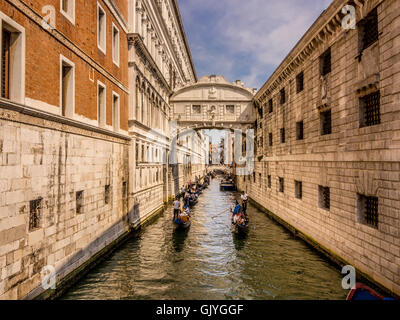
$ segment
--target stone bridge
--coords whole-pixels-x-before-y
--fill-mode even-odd
[[[231,130],[240,129],[245,133],[246,130],[254,127],[256,117],[253,99],[256,89],[246,88],[240,80],[230,83],[224,77],[212,75],[202,77],[196,84],[183,87],[176,92],[170,99],[172,110],[172,120],[177,121],[179,131],[192,130],[216,129]]]

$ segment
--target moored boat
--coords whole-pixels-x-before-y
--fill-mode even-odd
[[[183,221],[179,219],[175,219],[174,221],[175,229],[183,229],[181,230],[188,229],[191,225],[191,220],[187,220],[189,221],[185,223]]]
[[[222,182],[221,180],[220,186],[220,190],[225,191],[235,191],[236,189],[236,188],[232,180],[223,180]]]
[[[350,291],[346,299],[346,300],[351,301],[356,301],[381,300],[393,300],[390,298],[386,298],[371,288],[361,283],[357,283],[355,288]]]

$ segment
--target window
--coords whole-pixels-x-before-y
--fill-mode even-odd
[[[110,202],[111,189],[110,185],[106,185],[105,188],[105,195],[104,200],[105,198],[105,204],[109,204]]]
[[[331,50],[330,48],[322,54],[320,58],[320,72],[323,77],[331,72]]]
[[[60,8],[61,13],[73,24],[75,24],[75,0],[59,0],[61,1]]]
[[[105,54],[106,52],[106,14],[104,10],[98,2],[97,4],[97,28],[98,48]]]
[[[300,181],[295,181],[295,198],[300,199],[302,199],[302,182]]]
[[[235,112],[235,107],[232,105],[228,105],[227,104],[226,109],[227,114],[234,114]]]
[[[280,92],[280,103],[281,105],[285,103],[286,101],[286,97],[285,88],[282,88]]]
[[[326,210],[330,210],[330,188],[328,187],[319,186],[319,207]]]
[[[60,95],[61,115],[68,117],[73,117],[75,106],[74,107],[75,101],[75,73],[74,64],[63,56],[61,56],[60,59],[61,70],[60,71],[61,75],[60,84],[61,88],[60,89]]]
[[[304,90],[304,72],[302,72],[298,74],[296,78],[296,89],[297,93],[298,93]]]
[[[284,178],[279,177],[279,191],[280,193],[284,193]]]
[[[326,110],[328,111],[321,112],[320,115],[320,123],[321,135],[327,135],[332,133],[331,113],[331,110]]]
[[[9,99],[10,97],[9,91],[10,73],[10,57],[11,37],[11,33],[8,31],[3,29],[2,32],[2,48],[1,59],[2,63],[1,68],[1,97],[4,98]]]
[[[120,130],[120,101],[119,96],[117,93],[113,92],[113,104],[112,109],[113,107],[112,114],[112,123],[113,129],[116,133],[117,132]]]
[[[378,40],[379,36],[378,25],[378,21],[377,10],[376,8],[370,12],[367,16],[367,17],[360,21],[358,25],[359,35],[359,44],[360,52],[361,52],[366,49]]]
[[[98,82],[98,91],[97,110],[97,114],[98,124],[100,127],[104,127],[106,123],[106,90],[105,85],[100,82]]]
[[[120,35],[119,30],[113,23],[112,30],[113,28],[112,37],[112,45],[113,51],[112,53],[113,57],[113,63],[119,67],[120,61]]]
[[[285,132],[285,128],[282,128],[280,129],[281,143],[285,143],[286,141]]]
[[[273,137],[272,133],[269,133],[269,146],[273,146]]]
[[[300,121],[296,123],[296,140],[303,140],[304,138],[304,130],[303,121]]]
[[[369,196],[359,194],[357,195],[358,199],[358,210],[359,222],[370,226],[374,228],[378,228],[378,199],[377,197]]]
[[[273,187],[272,186],[271,175],[268,175],[267,179],[268,187],[269,188]]]
[[[377,91],[361,98],[360,99],[360,128],[370,126],[376,125],[381,123],[380,116],[380,91]]]
[[[193,113],[196,114],[201,114],[201,106],[199,105],[193,105],[192,110],[193,108]]]
[[[128,192],[127,183],[128,182],[124,181],[122,183],[122,203],[123,213],[125,214],[127,210],[128,206]]]
[[[25,97],[25,29],[0,11],[0,45],[1,49],[0,56],[0,96],[3,98],[12,100],[17,102],[24,103]]]
[[[262,186],[262,175],[263,174],[259,173],[259,183],[260,189]]]
[[[81,214],[83,213],[84,201],[84,193],[83,191],[79,191],[77,192],[76,193],[76,212],[77,214]]]
[[[273,99],[270,99],[269,102],[269,113],[272,113],[273,111]]]
[[[40,228],[40,224],[42,215],[42,198],[38,198],[38,199],[30,201],[30,206],[29,225],[29,230],[30,232]]]

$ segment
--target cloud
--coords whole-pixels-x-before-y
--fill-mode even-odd
[[[217,0],[178,0],[198,76],[209,74],[221,74],[231,81],[242,79],[248,87],[255,87],[259,89],[307,30],[332,0]]]

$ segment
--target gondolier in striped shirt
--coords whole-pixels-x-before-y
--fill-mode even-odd
[[[247,212],[247,208],[248,196],[246,192],[242,192],[244,193],[241,196],[241,197],[243,204],[242,203],[243,213],[246,214]]]
[[[179,218],[180,211],[181,205],[180,200],[179,202],[178,196],[173,203],[174,213],[174,221]]]

